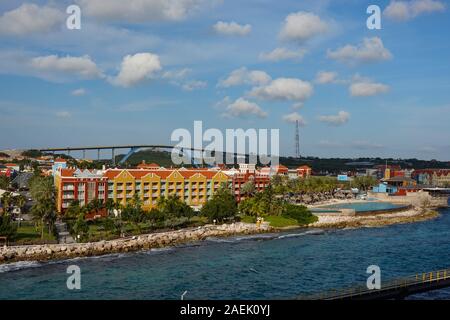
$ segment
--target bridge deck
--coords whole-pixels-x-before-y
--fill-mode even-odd
[[[298,299],[319,300],[364,300],[387,299],[402,299],[407,296],[434,290],[450,287],[450,269],[445,269],[436,271],[418,274],[411,276],[393,280],[383,284],[380,289],[369,290],[366,286],[362,286],[338,290],[332,290],[311,296],[303,297],[298,297]]]

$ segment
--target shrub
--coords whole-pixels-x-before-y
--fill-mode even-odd
[[[298,222],[299,225],[306,225],[317,221],[319,219],[314,215],[304,206],[295,205],[291,204],[285,204],[284,207],[282,215],[284,217],[294,219]]]

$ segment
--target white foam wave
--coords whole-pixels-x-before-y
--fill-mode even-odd
[[[0,265],[0,273],[10,272],[12,271],[16,271],[29,268],[38,267],[42,265],[42,264],[37,261],[21,261],[12,263],[6,264],[4,264]]]
[[[325,232],[325,231],[321,229],[316,229],[318,230],[310,230],[298,233],[293,233],[280,235],[278,238],[279,239],[290,238],[294,237],[298,237],[308,235],[317,235],[324,234]]]

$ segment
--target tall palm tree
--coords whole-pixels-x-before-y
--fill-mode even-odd
[[[18,224],[20,228],[21,223],[21,219],[22,211],[26,203],[26,199],[23,195],[19,195],[14,197],[14,201],[16,205],[20,210],[19,211],[19,215]]]
[[[55,200],[56,194],[52,177],[43,177],[37,176],[33,178],[30,184],[30,191],[33,198],[36,202],[32,209],[33,217],[34,215],[35,220],[39,221],[41,225],[41,238],[43,238],[44,232],[44,226],[47,225],[50,233],[53,227],[56,220],[55,207]]]

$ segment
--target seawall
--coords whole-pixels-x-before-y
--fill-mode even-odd
[[[208,225],[192,229],[184,229],[173,231],[140,235],[135,237],[87,243],[38,245],[2,247],[0,250],[0,264],[18,261],[42,261],[64,259],[79,257],[95,256],[114,253],[147,250],[153,248],[167,247],[189,242],[203,240],[209,237],[223,237],[241,234],[254,234],[274,231],[275,230],[266,223],[259,225],[239,222],[239,223],[216,225]]]

